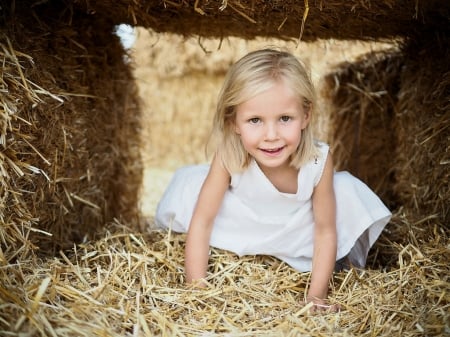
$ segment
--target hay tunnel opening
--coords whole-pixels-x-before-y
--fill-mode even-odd
[[[144,167],[144,174],[141,203],[141,210],[144,219],[151,223],[157,203],[173,172],[181,166],[208,162],[204,149],[208,138],[216,103],[216,98],[226,72],[231,64],[246,53],[254,49],[275,46],[286,48],[298,56],[306,65],[318,90],[320,104],[314,129],[318,139],[329,141],[329,120],[332,113],[324,107],[328,104],[320,93],[324,76],[343,62],[350,64],[356,59],[373,53],[395,48],[395,44],[374,42],[323,40],[316,42],[302,42],[298,45],[296,40],[285,41],[277,39],[261,38],[249,41],[241,38],[207,39],[195,37],[187,38],[176,34],[160,33],[138,27],[135,32],[136,40],[130,53],[134,64],[134,73],[142,104],[142,155]]]

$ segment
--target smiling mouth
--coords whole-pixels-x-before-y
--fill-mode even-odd
[[[279,153],[283,150],[284,146],[282,147],[280,147],[272,149],[259,149],[263,152],[267,154],[274,155]]]

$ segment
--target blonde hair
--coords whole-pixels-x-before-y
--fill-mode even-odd
[[[276,81],[283,80],[298,95],[299,101],[303,103],[303,107],[312,120],[313,110],[316,105],[315,91],[309,75],[302,63],[290,53],[273,49],[264,49],[251,52],[239,60],[229,69],[219,94],[217,107],[213,122],[211,138],[215,141],[216,153],[222,164],[230,173],[239,172],[247,167],[251,158],[243,146],[239,136],[235,131],[235,123],[237,106],[255,96],[267,90],[274,85]],[[301,140],[296,153],[292,156],[290,164],[299,169],[303,164],[317,156],[318,151],[313,139],[311,121],[302,132]]]

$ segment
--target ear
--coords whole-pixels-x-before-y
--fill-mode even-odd
[[[311,119],[313,106],[312,103],[307,104],[309,105],[303,105],[304,119],[303,118],[302,129],[303,129],[307,127]]]
[[[237,135],[241,135],[241,132],[239,128],[236,123],[233,123],[233,127],[235,132]]]

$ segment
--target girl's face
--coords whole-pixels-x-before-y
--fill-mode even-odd
[[[282,81],[277,81],[272,87],[237,106],[235,124],[235,131],[240,137],[245,150],[252,156],[263,170],[289,166],[291,155],[295,153],[300,143],[302,131],[308,125],[310,118],[309,112],[306,112],[298,98],[290,88]]]

